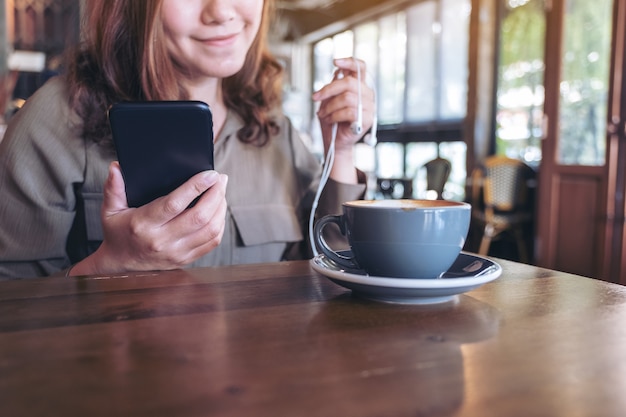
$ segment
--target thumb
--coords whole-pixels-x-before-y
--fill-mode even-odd
[[[113,161],[109,167],[109,174],[105,183],[103,193],[103,204],[102,211],[105,216],[111,215],[128,208],[127,198],[125,192],[125,186],[119,163],[117,161]]]

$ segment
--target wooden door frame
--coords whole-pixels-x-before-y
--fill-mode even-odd
[[[556,146],[553,142],[557,136],[558,128],[557,120],[552,121],[558,113],[559,100],[558,96],[548,94],[549,91],[556,91],[560,82],[561,64],[560,59],[562,52],[563,3],[557,0],[546,10],[546,43],[544,57],[544,65],[546,69],[544,73],[544,91],[546,92],[544,102],[544,129],[542,139],[542,161],[538,177],[538,201],[537,232],[534,257],[537,265],[547,267],[553,266],[556,255],[554,242],[557,234],[556,223],[553,219],[557,216],[553,192],[552,179],[554,168],[552,164],[543,164],[547,160],[555,161],[555,150]],[[551,210],[541,210],[542,207],[546,207],[545,201],[550,203],[546,205]]]
[[[606,240],[606,245],[608,249],[605,254],[604,264],[611,281],[626,284],[626,246],[624,242],[626,235],[626,224],[625,220],[626,206],[626,93],[626,85],[626,2],[617,0],[614,4],[613,15],[613,34],[611,68],[611,85],[608,113],[607,136],[607,160],[608,178]]]
[[[538,265],[555,269],[559,269],[607,280],[616,280],[606,262],[614,258],[609,244],[612,239],[608,233],[612,229],[611,220],[607,215],[609,211],[610,166],[615,157],[609,153],[609,143],[607,142],[606,163],[599,166],[573,165],[562,165],[557,160],[557,151],[560,132],[559,126],[560,86],[561,81],[564,34],[564,24],[566,0],[553,0],[546,11],[545,92],[544,112],[546,119],[542,144],[542,161],[539,176],[539,210],[535,258]]]

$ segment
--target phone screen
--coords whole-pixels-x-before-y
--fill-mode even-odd
[[[213,150],[213,126],[211,110],[207,104],[199,101],[151,101],[149,102],[121,102],[113,105],[110,109],[108,115],[115,147],[125,183],[129,207],[139,207],[174,190],[198,172],[214,169]]]

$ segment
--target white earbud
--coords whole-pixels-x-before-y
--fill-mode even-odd
[[[363,131],[363,125],[362,121],[363,113],[362,103],[361,88],[361,74],[360,67],[361,66],[357,65],[357,79],[358,83],[357,90],[357,120],[351,123],[351,129],[354,135],[361,135]],[[341,79],[344,78],[344,73],[340,70],[337,75],[337,79]]]
[[[358,83],[357,88],[357,120],[351,124],[352,133],[356,135],[361,135],[363,131],[362,117],[363,117],[362,99],[361,92],[361,73],[360,66],[357,61],[357,79]]]
[[[362,123],[362,107],[359,102],[358,108],[357,106],[358,117],[357,121],[356,121],[351,124],[351,129],[354,135],[361,135],[363,130]]]

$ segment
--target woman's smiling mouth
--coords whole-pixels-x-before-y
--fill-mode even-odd
[[[205,45],[210,46],[227,46],[231,45],[236,42],[236,41],[240,33],[232,33],[232,34],[220,36],[216,36],[208,38],[199,39],[199,41]]]

